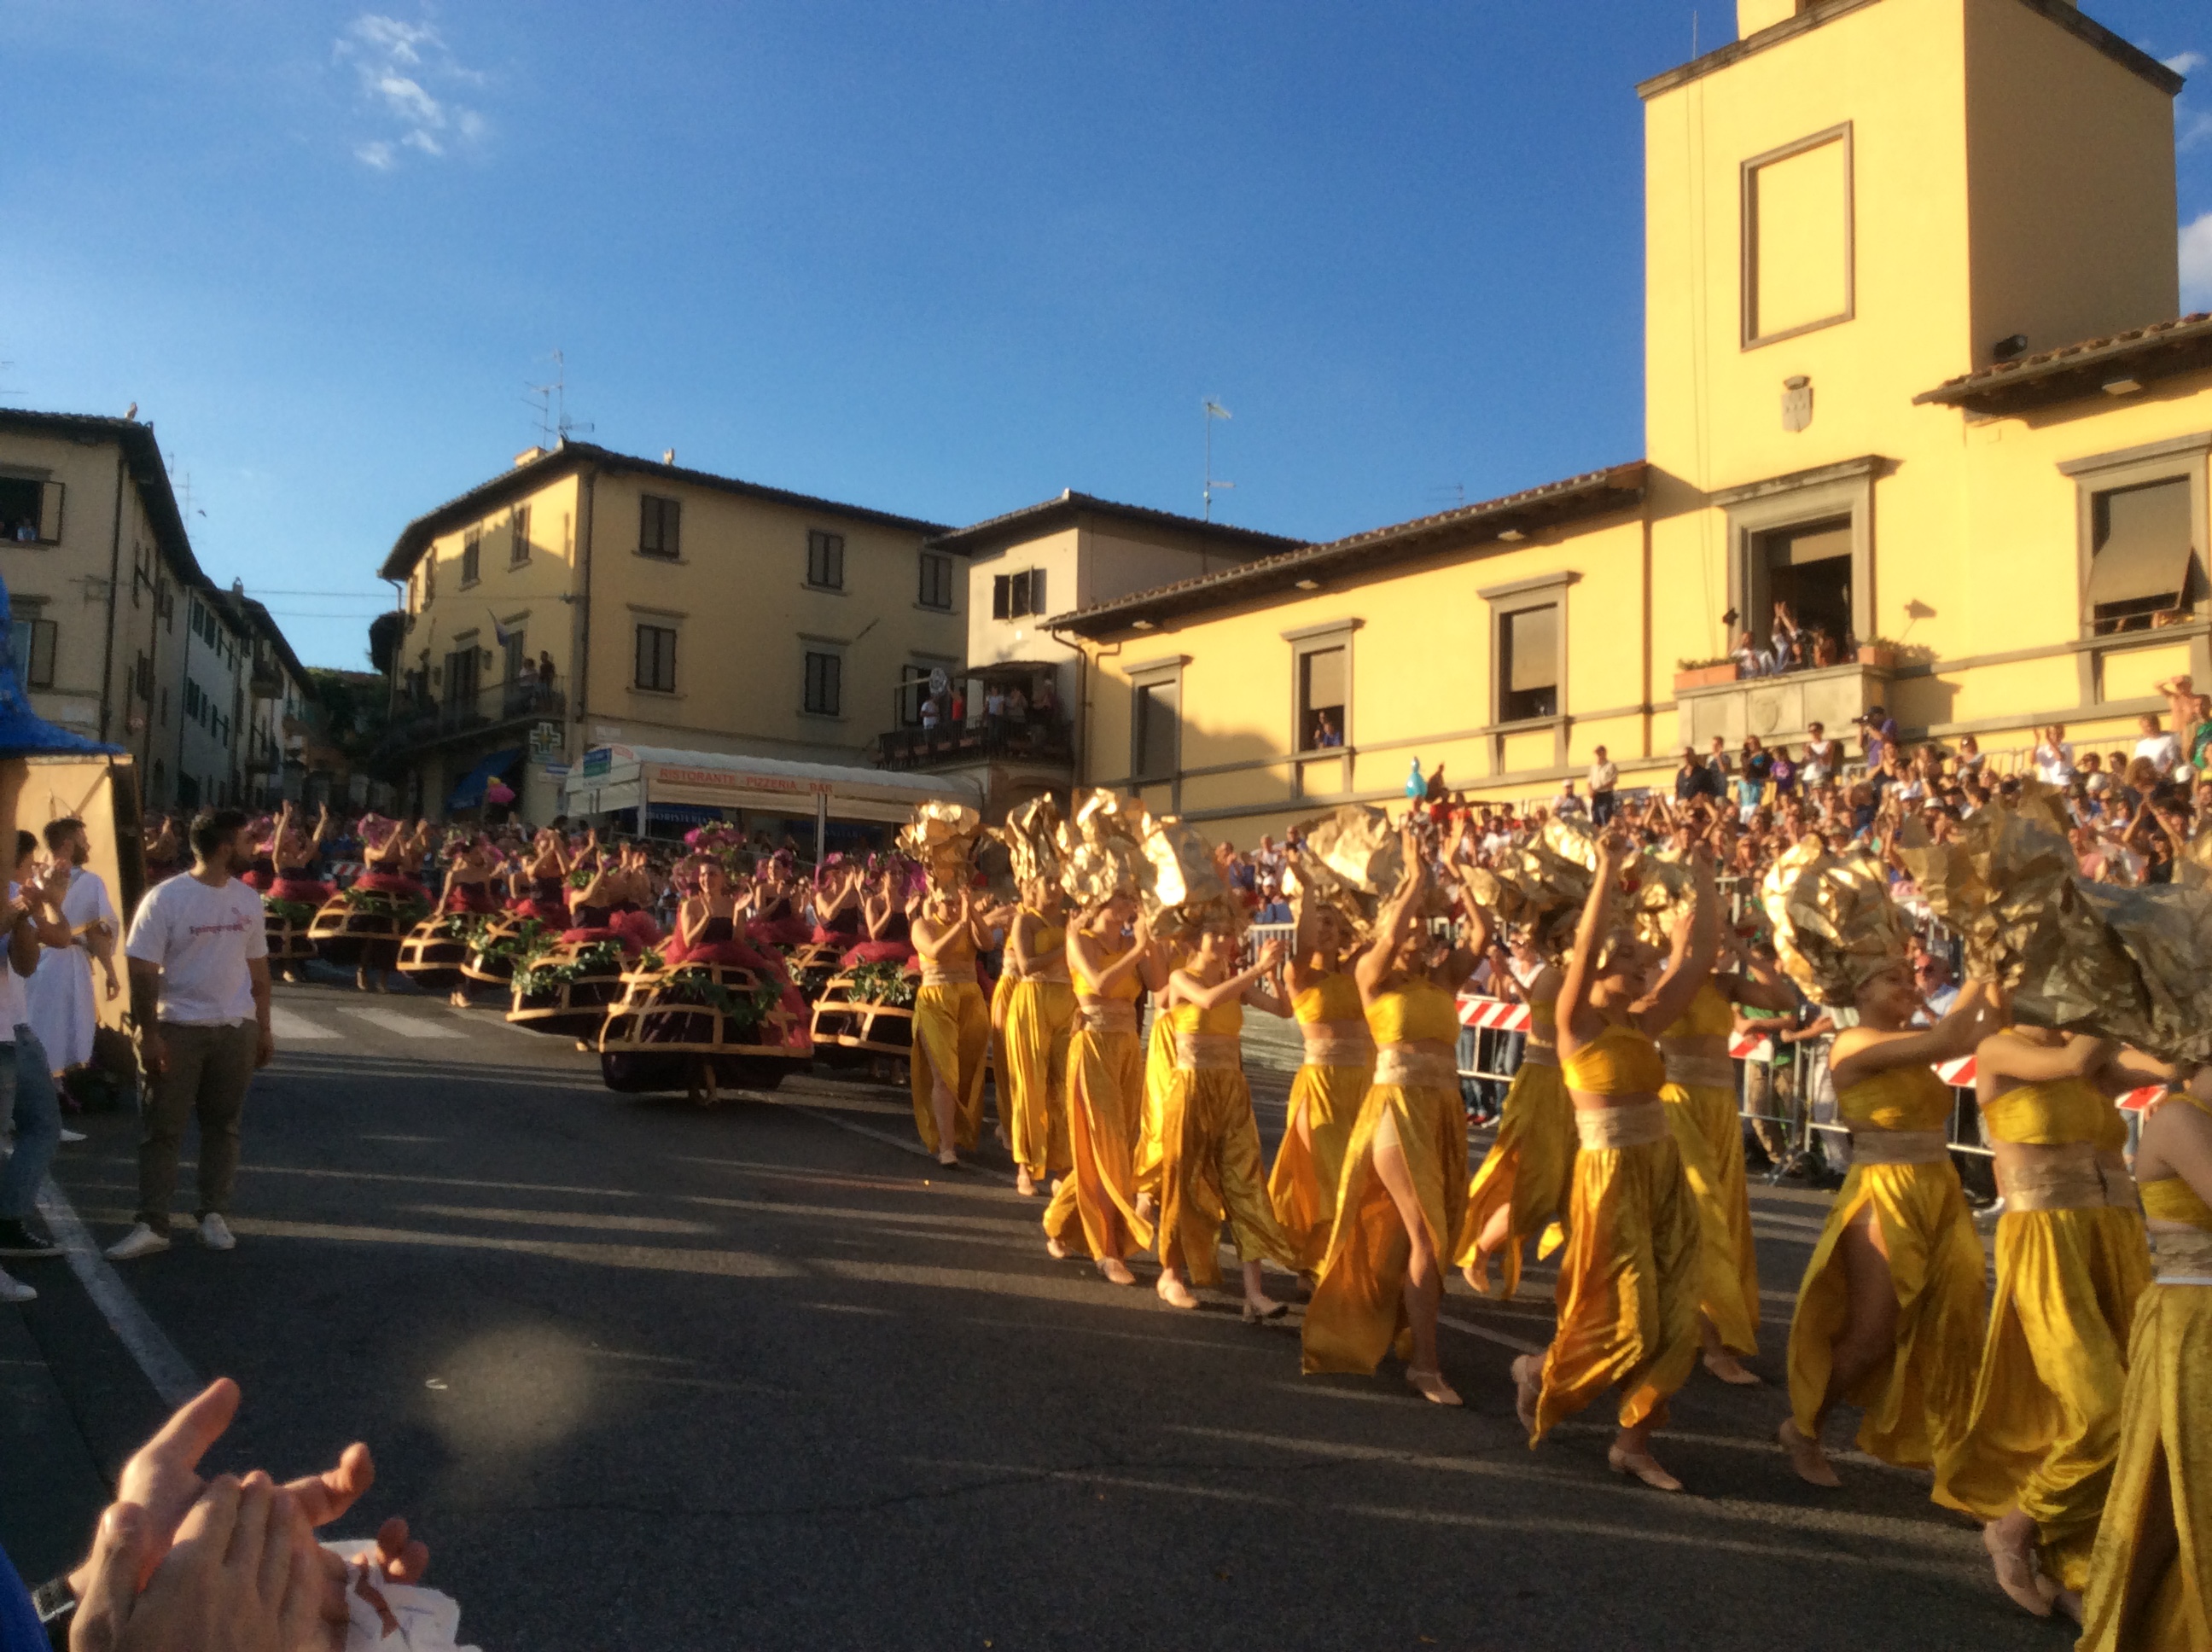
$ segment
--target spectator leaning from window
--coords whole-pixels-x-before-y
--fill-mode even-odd
[[[1599,745],[1595,749],[1594,760],[1588,772],[1589,800],[1591,819],[1601,827],[1609,824],[1613,817],[1619,767],[1610,761],[1606,745]]]
[[[142,900],[126,940],[135,1022],[141,1029],[141,1060],[150,1085],[139,1153],[139,1203],[132,1231],[106,1253],[112,1260],[131,1260],[168,1248],[171,1205],[186,1116],[196,1113],[200,1127],[198,1215],[200,1240],[210,1249],[228,1252],[235,1243],[226,1222],[238,1160],[243,1107],[252,1074],[274,1055],[266,943],[259,896],[231,875],[246,824],[244,814],[227,810],[200,814],[190,831],[195,861],[190,873],[158,884]]]
[[[1334,713],[1322,709],[1316,714],[1316,732],[1314,737],[1314,744],[1316,749],[1340,749],[1343,744],[1343,737]]]
[[[2134,749],[2134,756],[2148,761],[2160,780],[2170,778],[2181,763],[2181,742],[2175,733],[2162,730],[2159,716],[2146,713],[2137,719],[2139,736]]]

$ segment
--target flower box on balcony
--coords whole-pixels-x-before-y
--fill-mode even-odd
[[[1884,644],[1863,644],[1857,649],[1857,661],[1862,665],[1879,670],[1892,670],[1897,663],[1897,650],[1893,646]]]
[[[1674,689],[1678,693],[1689,689],[1730,683],[1738,679],[1739,667],[1731,660],[1679,670],[1674,678]]]

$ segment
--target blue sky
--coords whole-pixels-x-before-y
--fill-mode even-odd
[[[1632,83],[1690,56],[1692,8],[1598,0],[1567,6],[1259,3],[647,4],[140,3],[134,0],[11,0],[0,12],[10,106],[0,192],[12,247],[0,270],[0,382],[8,405],[118,414],[135,400],[192,489],[194,543],[210,573],[264,595],[311,663],[362,665],[376,565],[404,520],[490,474],[538,437],[524,390],[565,352],[571,413],[607,446],[957,524],[1075,488],[1176,511],[1200,506],[1203,397],[1235,414],[1215,431],[1219,519],[1324,538],[1636,456],[1641,449],[1640,113]],[[2181,203],[2199,306],[2212,304],[2212,72],[2181,102]],[[2166,59],[2212,54],[2212,15],[2185,0],[2091,0],[2093,15]],[[1732,6],[1704,5],[1705,46],[1732,33]]]

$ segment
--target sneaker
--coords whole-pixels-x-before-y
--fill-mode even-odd
[[[81,1143],[88,1139],[87,1134],[64,1127],[59,1134],[59,1140],[64,1144]]]
[[[169,1248],[170,1241],[166,1235],[157,1233],[144,1222],[137,1223],[125,1238],[106,1250],[105,1254],[110,1260],[128,1260],[163,1251]]]
[[[202,1218],[198,1228],[199,1240],[205,1248],[219,1252],[228,1252],[235,1248],[235,1240],[222,1214],[210,1212]]]
[[[25,1303],[36,1299],[38,1294],[34,1288],[15,1279],[3,1270],[0,1270],[0,1303]]]
[[[21,1219],[0,1219],[0,1257],[23,1259],[60,1257],[64,1252],[49,1236],[33,1228]]]

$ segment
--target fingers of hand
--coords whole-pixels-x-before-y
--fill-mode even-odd
[[[272,1610],[283,1606],[295,1564],[318,1546],[296,1498],[283,1488],[274,1488],[270,1501],[269,1524],[260,1558],[257,1584],[260,1600]]]
[[[226,1556],[226,1566],[248,1581],[257,1577],[268,1542],[272,1518],[276,1512],[276,1487],[265,1473],[257,1470],[240,1482],[236,1521],[231,1530]]]
[[[145,1510],[127,1501],[111,1505],[101,1520],[91,1558],[90,1584],[78,1606],[70,1637],[73,1652],[114,1652],[141,1584],[141,1575],[152,1544]]]
[[[335,1649],[343,1645],[347,1617],[343,1595],[343,1568],[340,1564],[334,1584],[322,1559],[323,1553],[309,1536],[304,1543],[287,1544],[271,1553],[284,1567],[276,1593],[263,1594],[278,1618],[283,1652],[299,1652],[312,1647]]]
[[[342,1517],[374,1485],[377,1475],[373,1455],[365,1443],[356,1442],[346,1448],[334,1468],[290,1482],[286,1488],[296,1497],[310,1524],[321,1527]]]

